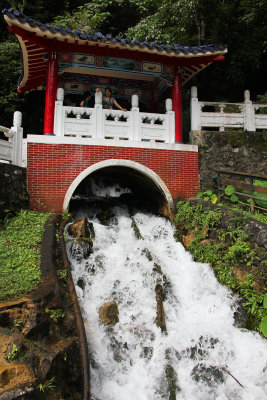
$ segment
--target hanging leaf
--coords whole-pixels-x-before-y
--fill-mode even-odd
[[[234,193],[234,186],[230,185],[229,185],[225,188],[225,194],[226,194],[230,196]]]
[[[213,204],[216,204],[218,200],[218,196],[217,198],[216,194],[213,194],[210,198],[210,199]]]
[[[208,190],[203,193],[209,196],[210,196],[212,195],[212,191],[210,190]]]
[[[198,192],[196,195],[196,198],[201,198],[203,194],[202,192]]]
[[[265,317],[262,318],[262,319],[259,327],[264,336],[267,337],[267,316]]]
[[[205,196],[207,197],[204,197],[204,201],[209,201],[209,197]]]
[[[263,305],[264,308],[267,308],[267,292],[264,296]]]
[[[237,202],[239,199],[237,195],[233,194],[230,198],[231,201],[233,202]]]

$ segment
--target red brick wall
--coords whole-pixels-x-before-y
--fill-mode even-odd
[[[30,194],[31,204],[32,209],[62,212],[62,208],[65,195],[70,185],[77,176],[84,170],[93,164],[102,161],[110,159],[122,159],[135,161],[153,170],[164,182],[172,195],[173,199],[180,198],[186,199],[195,196],[198,190],[198,153],[189,151],[171,150],[147,149],[125,147],[89,145],[28,143],[27,156],[28,189]]]

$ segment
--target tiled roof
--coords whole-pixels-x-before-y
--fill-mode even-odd
[[[112,37],[110,34],[104,35],[100,32],[95,33],[87,32],[83,32],[79,29],[73,31],[69,28],[65,28],[59,25],[53,26],[48,23],[43,23],[24,15],[18,11],[11,8],[7,9],[3,9],[2,13],[12,20],[16,19],[21,24],[27,24],[32,28],[36,28],[45,33],[59,34],[65,37],[70,36],[73,38],[97,43],[101,42],[106,43],[116,43],[122,46],[133,47],[138,48],[143,50],[147,49],[149,51],[153,50],[157,52],[171,53],[177,55],[181,54],[186,55],[197,55],[209,53],[223,52],[227,50],[227,46],[223,45],[211,44],[199,46],[184,46],[180,44],[171,44],[173,45],[160,44],[156,42],[152,43],[147,41],[141,42],[137,39],[132,41],[129,37],[123,38],[119,36]]]
[[[54,50],[59,52],[92,54],[102,56],[133,59],[141,61],[160,63],[164,65],[172,65],[179,69],[182,85],[184,84],[200,71],[215,60],[222,59],[224,54],[227,53],[227,47],[214,44],[199,46],[185,46],[178,44],[167,45],[165,44],[151,43],[145,40],[143,43],[136,39],[132,41],[130,38],[113,37],[109,34],[105,35],[99,32],[95,33],[88,32],[84,33],[80,30],[73,31],[69,28],[64,28],[58,25],[54,26],[40,22],[24,15],[13,8],[3,9],[2,12],[11,32],[16,35],[21,47],[23,66],[23,71],[18,83],[18,91],[24,91],[41,87],[46,80],[47,58],[47,53]]]

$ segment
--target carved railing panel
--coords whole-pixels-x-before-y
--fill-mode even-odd
[[[172,106],[170,98],[166,103],[167,114],[145,113],[140,113],[138,106],[138,97],[133,95],[131,111],[112,110],[108,109],[102,109],[101,93],[97,93],[95,107],[90,108],[63,106],[62,96],[60,96],[55,105],[55,114],[54,131],[56,136],[63,136],[82,137],[100,139],[127,140],[132,141],[157,141],[167,143],[174,143],[174,112],[170,110]]]

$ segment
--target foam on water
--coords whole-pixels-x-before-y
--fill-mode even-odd
[[[108,226],[101,225],[96,217],[88,219],[94,224],[95,234],[93,252],[88,259],[78,261],[72,258],[70,250],[71,236],[68,241],[68,252],[72,267],[75,285],[80,277],[86,285],[83,290],[76,285],[79,300],[86,327],[91,361],[91,388],[92,396],[101,400],[156,400],[169,399],[168,384],[165,371],[167,365],[171,365],[177,376],[177,385],[181,390],[176,392],[176,399],[191,400],[265,400],[267,396],[267,342],[257,333],[235,328],[233,315],[236,308],[236,303],[231,293],[218,283],[211,268],[206,264],[192,262],[192,256],[174,238],[174,229],[170,222],[160,217],[141,213],[137,213],[134,218],[142,236],[139,240],[135,237],[131,219],[126,208],[115,208],[113,222]],[[155,323],[156,313],[156,302],[155,287],[161,274],[153,272],[154,263],[160,266],[169,284],[166,298],[164,304],[167,334],[162,333]],[[105,327],[99,323],[98,310],[103,304],[112,300],[117,302],[119,310],[119,322],[112,327]],[[154,259],[150,262],[146,255],[147,248]],[[241,383],[242,388],[233,376]]]

